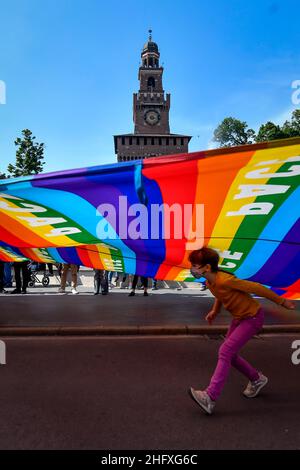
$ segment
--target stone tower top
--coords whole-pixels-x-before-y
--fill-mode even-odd
[[[145,43],[141,53],[142,63],[142,67],[151,68],[155,67],[159,67],[159,59],[160,55],[159,51],[158,46],[155,42],[152,41],[152,31],[153,30],[149,29],[149,37],[147,42]]]

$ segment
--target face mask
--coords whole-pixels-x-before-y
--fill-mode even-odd
[[[191,267],[190,272],[194,278],[198,279],[202,277],[203,277],[203,273],[199,272],[198,268],[192,268]]]

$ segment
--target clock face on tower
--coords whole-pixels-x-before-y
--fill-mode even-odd
[[[145,119],[146,123],[152,126],[158,123],[160,119],[160,115],[158,111],[154,110],[149,110],[145,113],[144,117],[144,121]]]

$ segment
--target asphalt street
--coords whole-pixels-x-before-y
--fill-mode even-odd
[[[221,339],[197,336],[167,337],[145,337],[17,338],[6,338],[6,364],[0,366],[1,385],[0,390],[1,416],[0,449],[131,449],[300,449],[300,365],[294,365],[291,360],[291,343],[298,337],[278,335],[253,339],[244,349],[243,355],[269,377],[270,382],[261,395],[253,400],[244,398],[241,393],[247,381],[235,371],[231,372],[228,382],[212,416],[206,416],[187,393],[188,387],[202,388],[206,386],[214,368]]]

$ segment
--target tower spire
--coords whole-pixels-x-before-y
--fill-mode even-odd
[[[152,30],[151,27],[148,31],[149,35],[147,42],[145,43],[141,54],[142,60],[142,65],[143,67],[154,68],[152,67],[158,68],[159,66],[159,59],[160,55],[159,53],[158,46],[152,39]]]

